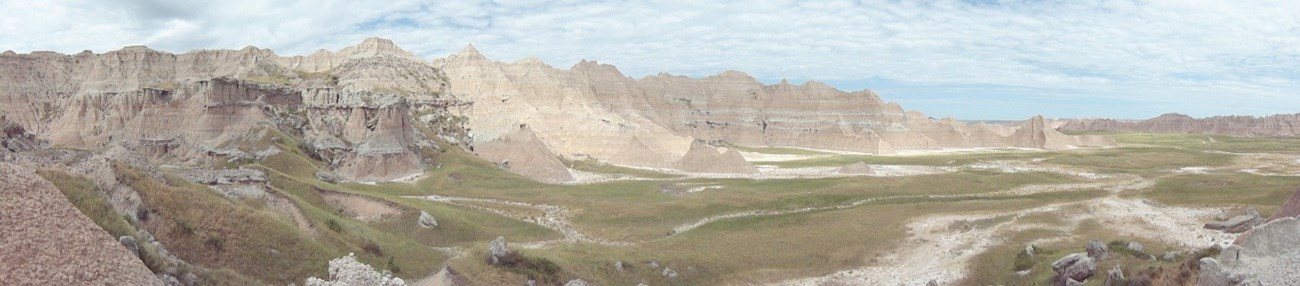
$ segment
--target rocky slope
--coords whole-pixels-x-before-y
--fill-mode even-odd
[[[1169,113],[1154,118],[1143,120],[1089,119],[1071,120],[1060,126],[1058,130],[1069,131],[1114,131],[1160,133],[1176,133],[1238,136],[1255,137],[1287,137],[1300,136],[1300,114],[1280,114],[1262,117],[1246,116],[1220,116],[1201,118],[1194,118],[1183,114]]]
[[[0,257],[0,284],[9,285],[163,285],[135,255],[74,207],[54,185],[35,174],[32,170],[9,163],[0,163],[0,206]]]

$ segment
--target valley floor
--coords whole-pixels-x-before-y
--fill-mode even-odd
[[[1032,285],[1045,283],[1053,273],[1048,264],[1066,254],[1080,251],[1087,240],[1141,242],[1152,256],[1172,252],[1187,257],[1210,246],[1231,244],[1236,235],[1202,228],[1203,224],[1254,208],[1268,216],[1300,183],[1300,144],[1290,139],[1252,139],[1183,135],[1111,134],[1121,147],[1056,151],[1002,150],[955,150],[876,156],[797,149],[737,147],[760,171],[755,174],[707,174],[592,164],[570,164],[579,181],[571,184],[541,184],[497,169],[494,165],[453,150],[440,155],[437,167],[403,182],[329,184],[313,176],[317,165],[302,155],[288,152],[251,166],[267,171],[269,192],[296,206],[297,215],[277,217],[295,233],[282,234],[314,241],[309,246],[335,250],[318,254],[335,257],[360,250],[360,260],[412,281],[427,282],[446,265],[475,285],[524,284],[528,279],[553,284],[577,278],[603,285],[695,285],[718,284],[836,285],[922,285],[932,280],[944,285]],[[486,263],[488,240],[502,235],[512,249],[535,262],[532,268],[494,266]],[[1127,273],[1173,271],[1187,260],[1147,260],[1124,256],[1098,264],[1098,270],[1119,266]],[[420,227],[416,222],[422,211],[438,219],[435,227]],[[311,273],[321,276],[325,266],[315,254],[311,256]],[[1020,255],[1031,244],[1039,255]]]

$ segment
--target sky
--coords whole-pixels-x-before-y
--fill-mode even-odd
[[[0,0],[0,49],[25,53],[39,49],[72,54],[86,49],[100,53],[135,44],[175,53],[198,49],[237,49],[249,45],[272,49],[281,55],[301,55],[320,49],[337,50],[373,36],[391,39],[403,48],[428,59],[454,54],[470,42],[492,60],[511,61],[532,56],[563,69],[585,58],[615,65],[626,75],[638,78],[663,72],[700,77],[728,70],[744,71],[766,83],[822,81],[844,90],[872,89],[888,101],[938,117],[978,120],[1024,119],[1037,114],[1058,118],[1106,117],[1138,119],[1175,111],[1195,116],[1232,115],[1262,115],[1300,112],[1300,1],[1207,1],[1185,0],[1147,1],[1005,1],[983,0],[951,1],[534,1],[300,1],[254,0],[200,1]]]

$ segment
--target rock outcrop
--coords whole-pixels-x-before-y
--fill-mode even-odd
[[[722,148],[710,146],[701,141],[695,141],[688,152],[675,165],[676,169],[690,172],[709,173],[758,173],[757,167],[746,161],[740,153],[734,149],[728,148]]]
[[[508,248],[507,242],[504,237],[499,236],[495,239],[489,243],[489,253],[488,261],[495,265],[497,264],[501,264],[503,260],[513,252]]]
[[[305,282],[305,285],[312,286],[345,286],[362,285],[385,286],[402,286],[407,285],[404,280],[394,277],[386,271],[382,273],[373,269],[372,267],[356,260],[354,254],[349,253],[349,255],[329,261],[328,271],[329,275],[328,280],[315,277],[308,278]]]
[[[1096,264],[1095,259],[1084,253],[1074,253],[1063,257],[1052,263],[1051,267],[1057,275],[1053,279],[1054,285],[1069,285],[1085,281],[1091,277],[1096,271]]]
[[[32,134],[28,133],[24,127],[16,123],[8,121],[2,111],[0,111],[0,155],[8,153],[28,151],[44,147],[45,142],[39,140]]]
[[[351,47],[286,58],[266,49],[202,50],[173,55],[137,45],[101,54],[86,52],[70,55],[44,52],[0,54],[0,110],[4,119],[31,136],[19,136],[68,148],[99,150],[119,146],[147,156],[152,163],[196,167],[264,159],[280,151],[301,153],[326,163],[326,169],[345,181],[381,181],[407,177],[422,172],[439,146],[463,146],[496,163],[510,161],[510,171],[551,184],[574,180],[560,161],[592,159],[614,165],[706,172],[747,173],[756,171],[732,151],[710,146],[782,146],[886,154],[901,150],[977,147],[1017,147],[1050,149],[1114,145],[1106,138],[1070,136],[1053,131],[1038,118],[1019,128],[935,119],[883,100],[872,91],[843,92],[821,82],[764,84],[741,72],[730,71],[700,79],[662,74],[635,79],[623,75],[614,66],[583,60],[565,71],[530,58],[509,64],[490,60],[471,46],[456,54],[427,63],[388,40],[371,38]],[[13,141],[12,128],[6,127],[5,149],[28,148],[32,140]],[[287,138],[298,148],[266,149]],[[703,157],[721,159],[715,164],[686,164]]]
[[[1236,245],[1229,246],[1217,256],[1203,258],[1199,261],[1200,271],[1198,285],[1288,285],[1300,280],[1300,270],[1294,266],[1300,264],[1300,235],[1300,221],[1293,217],[1287,217],[1270,222],[1255,228]]]
[[[434,61],[434,65],[447,72],[451,92],[475,103],[459,110],[466,116],[473,142],[481,144],[512,134],[522,125],[528,126],[558,156],[569,159],[594,159],[611,164],[657,168],[675,168],[698,139],[710,145],[783,146],[883,154],[904,150],[980,147],[1066,148],[1070,146],[1112,146],[1113,142],[1103,137],[1083,137],[1065,135],[1045,127],[1041,119],[1013,134],[1013,129],[1002,126],[963,123],[950,119],[932,119],[918,112],[905,111],[898,104],[886,102],[872,91],[844,92],[822,83],[765,85],[742,72],[730,71],[703,78],[693,78],[663,74],[634,79],[621,74],[614,66],[584,60],[566,70],[554,68],[532,58],[511,63],[491,61],[470,45],[459,53]]]
[[[1110,252],[1108,246],[1100,240],[1094,240],[1096,239],[1090,241],[1086,244],[1085,248],[1087,256],[1096,260],[1104,260],[1110,256]]]
[[[1226,220],[1208,223],[1203,226],[1207,229],[1221,230],[1230,233],[1241,233],[1249,230],[1256,225],[1262,223],[1263,219],[1255,209],[1249,208],[1244,214],[1235,216]]]
[[[1201,118],[1194,118],[1183,114],[1169,113],[1154,118],[1143,120],[1089,119],[1071,120],[1059,127],[1059,130],[1078,131],[1113,131],[1159,133],[1172,133],[1218,135],[1258,137],[1300,136],[1300,113],[1294,114],[1280,114],[1262,117],[1246,116],[1220,116]]]
[[[0,162],[0,198],[0,230],[0,280],[0,284],[7,285],[163,285],[134,253],[99,227],[89,218],[76,209],[53,184],[36,175],[32,170],[8,163]]]
[[[446,93],[446,77],[437,69],[383,39],[368,39],[359,45],[334,52],[319,52],[309,56],[281,57],[268,50],[249,47],[239,50],[202,50],[175,55],[138,46],[101,54],[87,52],[71,55],[43,52],[0,55],[0,103],[0,111],[5,119],[55,146],[92,150],[121,146],[146,155],[158,163],[197,167],[219,160],[263,159],[273,154],[263,152],[268,140],[280,133],[304,142],[301,146],[344,178],[357,181],[387,180],[422,172],[425,161],[420,150],[436,148],[434,137],[456,144],[464,140],[464,131],[446,109],[461,104]]]
[[[430,228],[437,227],[438,223],[435,217],[425,211],[421,211],[417,222],[421,227]]]
[[[1011,136],[1011,146],[1015,147],[1054,150],[1091,146],[1116,146],[1116,143],[1108,137],[1093,135],[1066,135],[1055,130],[1049,127],[1045,119],[1041,116],[1035,116],[1026,122],[1016,130]]]

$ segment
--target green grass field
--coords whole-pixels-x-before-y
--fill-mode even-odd
[[[247,165],[267,172],[269,190],[290,200],[308,218],[316,233],[298,230],[293,221],[256,203],[228,200],[202,187],[176,180],[154,181],[119,163],[118,180],[137,189],[156,219],[137,223],[112,211],[90,181],[56,171],[43,171],[79,208],[116,237],[142,227],[160,236],[174,253],[219,275],[227,272],[272,284],[299,283],[308,276],[322,276],[327,260],[354,252],[364,262],[416,281],[449,264],[478,285],[522,284],[529,278],[552,282],[578,278],[604,285],[631,285],[642,282],[656,285],[759,284],[827,274],[878,263],[877,258],[908,246],[907,223],[938,214],[994,214],[1049,205],[1068,205],[1106,197],[1145,199],[1168,205],[1225,208],[1255,207],[1268,214],[1300,184],[1300,177],[1254,175],[1234,170],[1244,164],[1234,152],[1300,154],[1300,142],[1295,139],[1258,139],[1186,135],[1108,134],[1124,145],[1118,148],[1031,152],[1021,151],[905,156],[842,155],[801,149],[733,147],[746,152],[808,156],[801,160],[761,163],[785,168],[841,166],[858,162],[889,165],[954,166],[1004,160],[1150,180],[1153,186],[1115,193],[1098,188],[1050,190],[1034,193],[989,195],[1028,186],[1086,184],[1111,181],[1043,171],[1007,173],[959,168],[949,173],[893,177],[843,177],[769,180],[692,178],[589,161],[565,161],[577,171],[638,177],[643,179],[575,185],[541,184],[498,168],[454,147],[431,153],[440,167],[430,169],[413,183],[332,184],[316,180],[314,173],[324,167],[287,135],[273,133],[262,143],[290,150]],[[1140,241],[1153,252],[1177,249],[1161,241],[1130,235],[1105,223],[1085,221],[1068,238],[1038,245],[1041,253],[1030,258],[1019,254],[1030,241],[1059,237],[1062,233],[1031,225],[1064,225],[1069,218],[1048,213],[1011,219],[1011,214],[969,225],[978,228],[1014,222],[1032,226],[998,235],[999,243],[971,257],[967,278],[958,285],[1041,285],[1052,271],[1046,266],[1063,254],[1079,251],[1086,240]],[[491,202],[441,203],[417,198],[427,194],[556,206],[568,211],[565,219],[573,230],[595,239],[631,243],[623,246],[588,243],[555,243],[542,248],[517,249],[537,269],[513,269],[485,264],[486,242],[501,235],[514,244],[559,240],[566,236],[550,228],[481,209],[488,208],[527,217],[545,216],[540,209]],[[348,217],[324,198],[323,193],[349,194],[391,205],[399,214],[367,222]],[[1155,262],[1129,257],[1103,263],[1099,269],[1120,265],[1127,271],[1166,274],[1165,282],[1186,271],[1180,262]],[[814,210],[719,219],[678,234],[673,229],[711,217],[751,211],[792,211],[806,208]],[[436,216],[440,226],[429,230],[415,225],[420,210]],[[677,271],[679,278],[667,278],[648,265],[651,261]],[[704,191],[683,194],[664,191],[685,186],[714,186]],[[1182,166],[1216,168],[1207,174],[1177,173]],[[454,258],[433,247],[463,248],[469,255]],[[619,272],[612,265],[623,260],[631,269]],[[872,199],[889,198],[844,208],[832,208]],[[1015,275],[1017,270],[1030,269],[1030,276]]]

